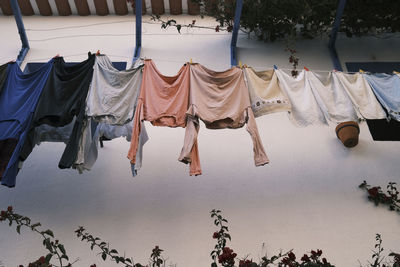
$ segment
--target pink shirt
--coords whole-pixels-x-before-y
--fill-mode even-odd
[[[143,69],[143,77],[140,94],[138,100],[137,106],[134,117],[134,122],[130,147],[127,157],[128,157],[133,165],[136,161],[136,153],[138,149],[139,141],[139,137],[143,121],[146,120],[150,122],[155,126],[180,127],[186,127],[186,112],[188,108],[190,79],[189,65],[185,64],[175,76],[165,76],[160,73],[156,67],[153,60],[145,60],[145,65]],[[195,162],[191,164],[191,173],[200,174],[200,167]],[[191,157],[195,159],[198,158],[196,146],[191,153]]]

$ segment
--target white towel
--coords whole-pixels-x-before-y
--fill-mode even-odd
[[[307,71],[306,76],[317,102],[319,106],[324,114],[326,119],[334,123],[339,123],[349,121],[357,121],[357,115],[352,103],[341,83],[338,81],[337,77],[332,75],[332,73],[324,74],[317,74],[313,72]]]
[[[367,119],[382,119],[386,118],[386,114],[382,107],[376,98],[370,86],[363,76],[363,75],[359,73],[353,74],[346,74],[342,72],[333,72],[333,76],[338,79],[338,80],[342,86],[346,91],[352,102],[355,108],[361,116]]]
[[[318,124],[327,124],[325,117],[318,104],[313,94],[310,84],[307,80],[306,74],[304,70],[300,72],[298,76],[295,78],[290,75],[279,69],[275,71],[278,77],[279,84],[282,89],[288,97],[292,107],[292,111],[289,113],[289,117],[294,124],[299,127],[304,127],[309,125]]]

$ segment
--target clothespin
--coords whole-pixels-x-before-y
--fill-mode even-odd
[[[359,73],[364,74],[366,72],[364,70],[360,69],[359,68]]]
[[[100,54],[100,50],[97,50],[96,55],[97,56],[101,55]]]
[[[276,70],[279,68],[275,65],[273,65],[273,68]]]
[[[309,69],[308,68],[304,66],[304,70],[309,71]]]
[[[193,64],[192,58],[190,58],[190,62],[188,63]]]
[[[60,55],[58,53],[57,55],[52,58],[55,58],[60,57]]]
[[[243,67],[242,63],[239,59],[239,66],[242,70]]]

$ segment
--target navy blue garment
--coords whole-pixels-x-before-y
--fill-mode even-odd
[[[0,68],[0,93],[1,93],[3,85],[7,76],[7,71],[8,63],[1,65]]]
[[[38,70],[32,73],[24,74],[17,63],[9,64],[7,72],[7,78],[4,84],[0,97],[0,150],[1,151],[0,165],[4,166],[0,173],[1,184],[11,187],[15,187],[16,177],[18,172],[19,154],[24,143],[30,126],[33,114],[45,84],[52,68],[53,60],[45,64]]]
[[[34,128],[40,125],[45,124],[55,127],[62,127],[70,123],[76,117],[75,122],[66,147],[59,164],[59,168],[70,168],[75,161],[79,145],[79,140],[81,135],[86,105],[86,98],[93,75],[93,68],[95,60],[95,54],[89,54],[88,59],[82,62],[75,64],[66,63],[62,57],[57,57],[53,59],[54,65],[50,73],[35,111],[29,133],[20,155],[20,159],[23,161],[27,158],[34,148]]]

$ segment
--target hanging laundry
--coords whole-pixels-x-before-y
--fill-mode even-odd
[[[86,101],[86,115],[98,121],[114,125],[122,125],[132,120],[134,115],[142,79],[142,69],[143,65],[139,65],[138,67],[120,71],[115,68],[109,58],[104,55],[98,55],[95,62],[92,83]]]
[[[0,93],[1,95],[2,88],[7,76],[7,71],[8,63],[1,65],[0,68]]]
[[[308,82],[316,100],[325,117],[326,120],[335,123],[339,123],[349,121],[356,121],[358,120],[356,112],[351,101],[342,85],[334,75],[330,72],[327,74],[317,74],[313,72],[306,72]]]
[[[59,163],[59,168],[67,168],[71,167],[76,158],[78,149],[79,139],[83,124],[85,107],[85,101],[92,76],[95,55],[88,53],[88,59],[80,63],[72,65],[66,63],[62,57],[58,57],[54,58],[53,68],[46,83],[34,114],[30,132],[27,140],[24,145],[24,148],[20,156],[21,160],[25,160],[33,150],[35,137],[34,138],[35,128],[40,125],[45,124],[55,127],[63,127],[71,123],[75,116],[75,123],[64,151]]]
[[[193,151],[197,151],[197,137],[199,129],[199,119],[201,119],[209,129],[240,128],[247,124],[247,129],[253,141],[254,159],[256,167],[269,163],[269,161],[263,147],[258,131],[253,112],[251,108],[248,89],[245,84],[243,71],[239,68],[235,67],[223,72],[218,72],[210,70],[199,64],[190,64],[190,97],[189,108],[187,112],[188,118],[188,124],[186,129],[184,143],[179,160],[185,163],[191,163],[200,166],[199,156],[193,157]],[[191,170],[190,175],[194,175],[201,174],[201,170],[199,169],[194,172]]]
[[[99,141],[102,136],[112,139],[124,136],[129,137],[127,141],[131,141],[130,136],[132,132],[132,122],[141,85],[143,64],[128,70],[124,70],[120,71],[115,68],[109,58],[104,55],[97,55],[94,66],[93,78],[86,101],[86,114],[87,118],[80,142],[78,155],[76,160],[74,166],[80,173],[84,170],[90,170],[97,158]],[[141,160],[142,154],[137,156]],[[138,169],[141,163],[134,168]],[[93,127],[95,122],[96,127]]]
[[[28,133],[32,119],[32,115],[35,110],[37,103],[47,80],[52,69],[53,60],[45,64],[38,70],[32,73],[24,74],[16,63],[9,64],[7,78],[4,84],[3,89],[0,95],[0,174],[1,184],[11,187],[15,187],[16,178],[18,171],[19,155]]]
[[[305,70],[301,71],[297,77],[293,77],[279,68],[276,72],[278,78],[279,84],[282,89],[288,97],[292,107],[291,111],[289,115],[290,120],[298,127],[303,127],[315,124],[327,124],[325,117],[315,98],[309,81],[308,80],[311,72]]]
[[[351,74],[346,74],[342,72],[333,72],[333,76],[336,77],[346,91],[347,94],[350,98],[357,112],[363,117],[367,119],[379,119],[386,118],[386,115],[380,104],[377,100],[370,86],[361,73]]]
[[[39,145],[43,142],[62,142],[66,144],[67,144],[73,129],[75,122],[75,116],[74,119],[68,124],[64,126],[60,127],[56,127],[45,124],[40,125],[34,128],[34,135],[33,144],[35,145]]]
[[[133,129],[133,121],[132,121],[123,125],[112,125],[105,123],[98,123],[96,127],[91,127],[87,128],[86,127],[82,137],[86,138],[86,142],[81,145],[84,148],[78,152],[77,162],[74,165],[74,169],[75,168],[81,173],[85,170],[90,170],[93,166],[97,159],[98,155],[98,145],[101,136],[110,140],[121,137],[125,137],[128,142],[131,142],[131,137]],[[139,137],[139,148],[136,155],[136,163],[132,167],[132,172],[133,176],[136,176],[137,172],[142,166],[142,148],[144,144],[148,141],[148,136],[145,128],[143,126],[141,133]],[[89,121],[93,119],[90,117]]]
[[[400,77],[396,75],[391,75],[383,73],[378,74],[363,74],[363,77],[367,80],[373,91],[375,95],[378,100],[388,113],[389,117],[394,119],[400,122]]]
[[[399,120],[400,116],[399,96],[400,84],[400,79],[398,75],[378,74],[363,74],[364,78],[368,81],[378,100],[385,110],[387,115],[388,119],[377,119],[373,120],[367,119],[367,124],[373,140],[378,141],[400,141],[400,124]]]
[[[146,120],[150,122],[155,126],[180,127],[186,127],[186,112],[189,105],[189,82],[190,80],[189,65],[185,64],[175,76],[165,76],[160,73],[152,60],[145,60],[145,65],[143,71],[143,78],[139,97],[137,107],[135,112],[132,137],[130,148],[127,156],[130,160],[131,164],[135,164],[137,161],[136,157],[138,150],[143,144],[140,144],[140,134],[142,133],[144,124],[143,121]],[[191,173],[197,174],[201,174],[200,166],[196,164],[199,162],[195,161],[190,165]],[[197,143],[192,151],[192,158],[198,158]]]
[[[285,96],[278,84],[278,79],[276,74],[274,70],[270,70],[262,71],[258,72],[251,68],[244,68],[244,71],[249,91],[251,105],[255,118],[267,114],[277,112],[282,112],[291,111],[291,106],[287,96]]]

